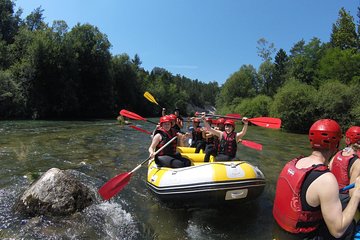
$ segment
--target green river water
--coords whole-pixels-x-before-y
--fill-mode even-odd
[[[276,180],[281,169],[288,160],[301,154],[309,154],[310,150],[307,135],[291,134],[278,130],[267,129],[254,126],[249,127],[248,132],[244,139],[263,144],[263,151],[258,151],[239,145],[237,156],[259,167],[265,175],[267,181],[265,189],[261,196],[254,202],[235,207],[218,209],[172,209],[162,205],[150,192],[146,186],[146,167],[143,167],[132,176],[129,185],[109,202],[102,202],[99,197],[96,203],[81,212],[68,217],[41,217],[29,218],[13,213],[12,206],[21,193],[38,177],[52,167],[75,170],[80,173],[81,178],[94,192],[108,180],[118,174],[130,171],[148,157],[149,136],[126,126],[120,126],[113,120],[99,120],[97,121],[0,121],[0,159],[1,163],[0,174],[0,239],[172,239],[214,240],[221,239],[272,239],[272,231],[273,225],[272,210]],[[155,125],[140,121],[134,124],[151,131]]]

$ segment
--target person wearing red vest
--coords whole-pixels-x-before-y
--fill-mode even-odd
[[[204,139],[203,138],[203,129],[200,125],[200,119],[196,118],[194,118],[193,121],[193,127],[191,133],[192,139],[192,143],[190,147],[192,147],[196,148],[195,151],[195,153],[199,153],[201,149],[204,150],[206,143]]]
[[[210,126],[206,121],[205,113],[202,117],[204,125],[207,131],[219,138],[219,142],[218,151],[216,158],[216,161],[228,161],[232,160],[236,157],[237,147],[237,142],[246,134],[248,126],[248,119],[245,117],[241,118],[244,124],[243,129],[238,133],[235,132],[235,123],[233,120],[227,119],[224,123],[225,127],[225,131],[216,130],[210,127]]]
[[[175,168],[179,168],[184,167],[192,165],[191,164],[190,160],[186,159],[187,158],[182,157],[180,153],[176,152],[177,141],[175,140],[161,151],[161,152],[156,155],[153,154],[163,146],[174,137],[183,138],[182,134],[171,128],[171,118],[168,116],[164,116],[160,118],[160,126],[156,129],[153,137],[152,142],[148,150],[151,158],[155,158],[155,161],[158,166]]]
[[[218,138],[208,131],[204,130],[206,131],[203,131],[203,136],[206,142],[205,150],[204,151],[205,153],[204,158],[204,162],[209,162],[210,158],[211,154],[212,155],[215,157],[217,154],[217,146]],[[218,121],[210,118],[206,118],[206,121],[209,123],[210,127],[211,127],[215,129],[216,128],[211,126],[213,123],[218,124]]]
[[[360,126],[352,126],[347,130],[345,135],[346,137],[345,141],[347,147],[337,153],[332,159],[329,165],[330,170],[335,176],[337,180],[340,189],[354,182],[357,177],[360,176],[360,161],[357,152],[360,148]],[[349,190],[350,195],[351,197],[353,189]]]
[[[352,239],[355,229],[355,224],[353,220],[355,214],[360,200],[360,178],[356,179],[353,195],[344,211],[339,196],[338,184],[335,177],[326,166],[332,155],[337,151],[342,135],[340,127],[336,121],[329,119],[322,119],[315,122],[311,127],[309,131],[309,138],[312,149],[312,154],[306,157],[301,156],[288,162],[280,173],[277,183],[273,208],[273,215],[276,222],[275,226],[273,239],[279,240],[300,239],[328,240],[329,239]]]

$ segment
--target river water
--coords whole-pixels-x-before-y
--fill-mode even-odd
[[[89,186],[94,192],[108,180],[118,174],[130,171],[148,157],[149,136],[126,126],[121,126],[112,120],[100,120],[96,121],[0,121],[0,158],[1,162],[0,175],[0,239],[165,239],[215,240],[220,239],[272,239],[272,231],[273,225],[272,210],[276,180],[281,169],[288,160],[301,154],[309,154],[310,150],[307,135],[291,134],[282,131],[250,126],[244,139],[263,144],[263,151],[258,151],[238,145],[238,155],[241,159],[246,160],[259,167],[263,172],[267,180],[265,190],[256,201],[234,207],[214,209],[172,209],[162,205],[150,192],[146,186],[146,167],[143,167],[133,174],[129,183],[118,195],[108,202],[102,202],[99,196],[96,203],[81,212],[68,217],[38,217],[30,218],[16,214],[11,209],[19,195],[36,179],[50,168],[71,169],[79,175],[83,183]],[[133,123],[150,131],[155,127],[149,123],[141,121]]]

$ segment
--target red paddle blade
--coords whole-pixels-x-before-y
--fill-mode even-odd
[[[242,118],[243,117],[239,114],[233,113],[229,113],[231,114],[226,114],[225,117],[229,117],[234,118],[241,120]]]
[[[124,109],[123,108],[120,112],[119,111],[120,115],[127,117],[131,119],[140,120],[146,121],[147,119],[144,118],[135,113],[129,111]]]
[[[258,143],[253,142],[248,140],[241,140],[241,144],[247,147],[252,148],[259,151],[262,151],[262,145]]]
[[[281,119],[277,118],[265,117],[258,117],[256,118],[252,118],[248,119],[250,123],[267,128],[279,129],[281,126]]]
[[[108,200],[119,192],[127,185],[130,180],[132,173],[122,173],[124,174],[120,174],[114,177],[104,184],[98,191],[100,195],[104,200]]]
[[[151,135],[152,133],[146,130],[133,125],[130,125],[130,127],[134,129],[142,132],[147,134]]]

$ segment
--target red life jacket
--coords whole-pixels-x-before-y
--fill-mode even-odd
[[[156,147],[156,151],[166,144],[167,142],[173,138],[176,134],[175,130],[172,129],[168,132],[164,129],[160,127],[155,132],[155,134],[159,133],[162,137],[162,139]],[[157,154],[158,156],[167,155],[174,155],[176,152],[177,143],[177,139],[175,139],[172,143],[167,146],[161,151]]]
[[[236,136],[236,132],[234,131],[229,134],[226,133],[226,131],[223,131],[223,133],[222,137],[218,146],[218,153],[227,155],[231,157],[235,157],[236,155],[237,147]]]
[[[314,165],[308,168],[300,169],[295,167],[296,163],[303,157],[299,157],[292,160],[285,165],[279,176],[277,184],[273,210],[273,215],[279,226],[285,230],[292,233],[309,233],[317,229],[322,216],[320,208],[313,211],[307,211],[303,210],[303,204],[300,196],[301,188],[306,177],[312,170],[323,171],[328,171],[328,167],[324,164]]]
[[[340,189],[350,184],[350,174],[349,176],[351,166],[353,162],[357,157],[357,155],[344,156],[342,155],[343,151],[344,150],[341,150],[334,156],[333,161],[331,167],[331,171],[335,176],[337,180]]]
[[[197,140],[201,140],[203,139],[202,134],[201,127],[197,127],[193,129],[192,134],[192,138],[193,142],[196,142]]]

